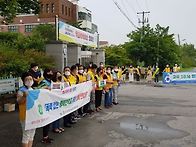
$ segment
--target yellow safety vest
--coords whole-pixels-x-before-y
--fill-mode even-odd
[[[94,76],[97,78],[96,85],[96,89],[94,90],[103,90],[103,87],[99,87],[99,85],[98,87],[99,81],[103,81],[103,77],[96,75]]]
[[[86,76],[85,76],[82,74],[78,74],[79,82],[80,83],[86,82],[87,80]]]

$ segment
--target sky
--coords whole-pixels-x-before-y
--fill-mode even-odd
[[[165,27],[170,26],[170,33],[174,33],[177,42],[177,35],[180,34],[180,40],[181,44],[186,43],[191,43],[196,45],[196,19],[195,15],[196,5],[196,0],[114,0],[118,3],[121,8],[135,25],[139,26],[138,22],[138,18],[141,18],[141,14],[140,16],[135,13],[145,11],[150,11],[150,15],[145,16],[149,18],[149,22],[152,27],[155,27],[157,23]],[[127,20],[116,6],[112,0],[80,0],[79,3],[80,5],[85,7],[92,11],[93,22],[98,25],[98,29],[100,36],[100,40],[104,40],[109,41],[110,44],[122,44],[127,41],[128,41],[127,34],[134,30],[135,30],[134,26]]]

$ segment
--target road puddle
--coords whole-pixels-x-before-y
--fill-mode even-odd
[[[188,135],[190,135],[189,134],[183,131],[172,128],[171,127],[167,125],[167,122],[172,119],[168,117],[164,117],[154,118],[153,117],[149,118],[145,118],[129,117],[123,117],[125,118],[120,118],[117,123],[113,126],[115,129],[117,131],[131,137],[135,139],[146,141],[154,142],[162,140],[168,140],[182,138]]]

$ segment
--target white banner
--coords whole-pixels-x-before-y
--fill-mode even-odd
[[[29,91],[27,99],[26,117],[26,121],[25,130],[28,130],[37,128],[42,127],[61,118],[66,115],[75,111],[80,108],[86,104],[90,101],[90,94],[92,90],[92,81],[89,81],[84,83],[78,84],[74,86],[68,87],[62,90],[57,89],[53,90],[50,91],[46,89],[32,90]]]
[[[60,40],[72,43],[83,45],[89,46],[95,48],[97,47],[97,43],[98,37],[97,33],[93,34],[90,33],[79,29],[63,22],[61,21],[59,21],[59,38]]]

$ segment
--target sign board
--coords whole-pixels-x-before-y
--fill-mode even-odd
[[[93,86],[92,85],[92,80],[87,82],[71,86],[66,88],[62,90],[58,89],[59,88],[57,85],[56,89],[52,89],[51,91],[46,89],[33,90],[29,90],[28,93],[26,108],[26,116],[25,129],[28,130],[37,128],[42,127],[59,119],[75,111],[83,106],[89,102],[90,102],[90,94],[92,90]]]
[[[196,72],[179,72],[173,73],[175,72],[168,73],[164,72],[163,75],[163,83],[166,84],[181,84],[186,83],[184,84],[189,83],[196,83]]]
[[[103,88],[106,84],[106,80],[100,80],[102,81],[98,81],[98,87]]]
[[[59,40],[77,44],[89,46],[95,48],[97,47],[97,43],[98,37],[97,33],[93,34],[84,31],[72,26],[61,21],[59,21]]]
[[[0,80],[0,94],[7,93],[7,92],[11,92],[15,91],[15,79],[13,78],[11,79],[4,79]]]

